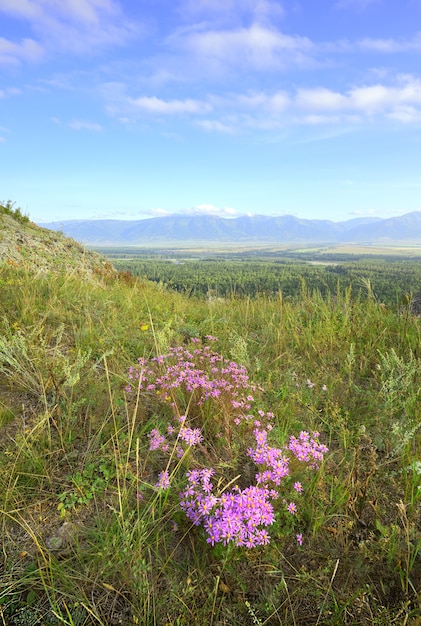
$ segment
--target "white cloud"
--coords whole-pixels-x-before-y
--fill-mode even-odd
[[[23,62],[38,62],[44,57],[44,50],[42,46],[34,40],[29,38],[23,39],[20,43],[16,43],[2,37],[0,37],[0,64],[14,66],[19,65]]]
[[[294,66],[308,66],[315,63],[311,57],[314,47],[311,41],[306,37],[286,35],[277,30],[255,23],[248,28],[241,28],[230,30],[209,30],[197,29],[178,31],[167,41],[197,59],[199,64],[213,65],[227,70],[231,67],[259,70],[271,70]]]
[[[149,218],[149,216],[156,217],[162,217],[167,216],[172,214],[172,212],[168,211],[168,210],[157,207],[144,212],[146,213]]]
[[[30,27],[37,37],[37,42],[32,39],[24,40],[24,49],[30,47],[27,53],[40,55],[40,50],[49,50],[50,53],[60,51],[70,51],[76,53],[95,53],[104,47],[123,44],[138,30],[138,26],[126,19],[123,14],[120,5],[114,0],[0,0],[0,11],[14,18],[27,21]]]
[[[413,123],[417,123],[421,122],[421,109],[417,109],[412,106],[398,106],[395,110],[388,114],[388,117],[392,119],[406,124]]]
[[[87,121],[81,120],[72,120],[68,125],[71,129],[78,130],[86,130],[94,132],[101,132],[104,128],[99,124]]]
[[[189,99],[181,100],[169,100],[165,101],[154,96],[152,97],[147,97],[129,98],[127,103],[137,110],[142,110],[149,113],[153,113],[167,115],[182,113],[204,113],[210,111],[212,107],[206,102]]]
[[[362,39],[352,40],[344,39],[313,43],[315,54],[325,53],[354,55],[364,53],[375,53],[383,55],[401,54],[408,53],[419,53],[421,50],[421,31],[414,36],[403,39],[366,37]]]
[[[254,21],[264,22],[270,20],[278,19],[284,17],[284,9],[282,3],[276,0],[182,0],[180,7],[180,12],[183,17],[187,19],[198,19],[203,18],[207,20],[212,19],[216,21],[227,20],[250,19]]]
[[[225,134],[235,134],[236,130],[233,126],[227,124],[217,120],[200,120],[196,122],[196,125],[204,129],[204,130],[213,132],[214,131],[219,132]]]
[[[393,39],[380,39],[366,38],[362,40],[359,40],[357,43],[358,48],[365,50],[378,52],[383,53],[392,53],[401,51],[403,48],[402,44]]]
[[[347,90],[333,90],[323,86],[309,88],[299,87],[290,91],[282,90],[273,92],[253,91],[242,93],[208,94],[205,99],[182,98],[167,100],[154,96],[130,97],[127,93],[128,87],[121,83],[108,83],[103,86],[102,92],[105,99],[107,112],[125,123],[135,122],[140,119],[145,120],[147,114],[156,117],[169,117],[183,114],[196,126],[207,132],[231,134],[255,130],[265,132],[273,130],[284,130],[298,125],[317,126],[336,126],[345,125],[348,129],[357,127],[367,121],[390,121],[410,123],[418,122],[421,110],[421,79],[411,75],[400,75],[388,83],[377,82],[370,85],[355,86]]]
[[[274,112],[281,112],[286,110],[290,106],[291,102],[291,97],[284,92],[277,92],[270,97],[267,104],[268,108]]]
[[[358,41],[356,43],[357,48],[364,50],[385,53],[414,52],[421,52],[421,33],[419,33],[414,37],[406,40],[400,41],[391,38],[385,39],[366,38]]]
[[[395,89],[387,87],[383,85],[374,85],[366,87],[356,88],[351,91],[345,101],[347,107],[351,107],[363,110],[366,112],[372,112],[376,110],[383,109],[394,102],[396,95]]]
[[[263,92],[255,92],[251,93],[234,95],[230,98],[226,98],[227,104],[232,103],[233,105],[247,108],[252,109],[257,109],[263,106],[267,106],[268,96]]]
[[[0,0],[0,11],[13,15],[30,19],[36,18],[40,13],[40,4],[30,0]]]
[[[326,115],[314,114],[308,114],[310,115],[305,115],[300,118],[296,118],[297,122],[303,124],[311,126],[328,125],[337,124],[341,123],[342,119],[341,116]]]
[[[179,212],[190,215],[210,215],[222,217],[235,217],[239,215],[239,212],[235,209],[231,207],[219,207],[209,204],[203,203]]]
[[[343,94],[326,89],[328,88],[318,87],[320,88],[306,89],[299,89],[296,96],[295,101],[297,105],[305,109],[316,110],[336,110],[344,108],[347,103],[347,98]]]
[[[301,108],[314,111],[346,111],[369,115],[382,112],[391,113],[397,108],[409,105],[421,105],[421,81],[411,76],[402,76],[397,78],[396,84],[392,85],[378,84],[360,87],[355,87],[344,93],[334,92],[323,87],[308,89],[298,89],[294,104]]]
[[[368,119],[388,119],[408,123],[413,123],[421,121],[421,80],[414,76],[398,76],[392,85],[377,84],[353,88],[343,92],[334,91],[323,87],[297,89],[295,93],[265,94],[266,93],[240,95],[233,99],[238,107],[254,109],[241,117],[243,124],[250,128],[270,129],[278,127],[296,125],[335,125],[344,124],[348,127],[354,127]],[[276,101],[280,101],[280,106],[275,106]]]
[[[10,88],[0,89],[0,99],[6,98],[7,97],[21,94],[23,92],[19,89],[11,87],[13,88]]]
[[[379,216],[375,214],[379,212],[375,209],[368,209],[364,210],[359,210],[349,211],[348,214],[354,217],[379,217]]]
[[[219,207],[209,203],[202,203],[204,204],[199,204],[192,207],[175,211],[161,208],[158,207],[145,212],[148,216],[157,217],[161,217],[170,216],[175,214],[180,215],[210,215],[227,218],[232,217],[237,217],[241,213],[232,207]]]
[[[10,87],[12,88],[6,88],[5,91],[6,95],[9,96],[13,96],[22,94],[22,90],[18,88]]]
[[[53,116],[55,117],[51,117],[51,121],[55,124],[59,126],[66,126],[74,130],[87,130],[93,132],[101,132],[104,128],[99,124],[94,122],[90,122],[85,120],[75,119],[68,122],[63,122],[59,117]]]
[[[255,4],[253,18],[259,23],[271,22],[272,20],[282,18],[285,12],[283,7],[279,2],[270,0],[258,0]]]
[[[359,210],[349,211],[348,214],[354,218],[362,218],[371,217],[376,218],[387,219],[407,214],[409,210],[405,208],[401,209],[384,209],[368,208],[364,210]]]
[[[36,29],[46,41],[50,41],[60,50],[92,54],[105,47],[123,44],[134,35],[136,29],[135,25],[124,18],[119,6],[111,0],[63,0],[59,5],[53,0],[43,0],[46,4],[46,9],[39,24]]]
[[[33,22],[38,21],[45,22],[51,19],[63,18],[70,21],[74,20],[80,23],[99,23],[103,14],[118,17],[121,12],[118,4],[113,0],[60,0],[59,2],[56,0],[0,0],[0,11],[16,17],[23,18]]]
[[[0,127],[0,133],[2,133],[0,136],[0,143],[5,143],[7,140],[4,134],[10,134],[11,130],[5,127]]]
[[[231,104],[237,107],[255,110],[265,110],[274,113],[279,113],[285,111],[291,104],[291,97],[286,91],[278,91],[272,94],[267,94],[263,92],[253,92],[245,94],[234,95],[229,99],[225,100],[227,105]]]
[[[357,109],[361,109],[369,113],[381,110],[386,111],[405,105],[421,104],[421,81],[412,79],[396,86],[386,86],[379,84],[368,87],[356,88],[350,91],[349,96],[350,105]]]

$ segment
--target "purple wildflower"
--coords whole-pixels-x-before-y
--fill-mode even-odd
[[[160,489],[168,489],[170,486],[169,474],[167,470],[160,472],[158,481],[155,486]]]
[[[295,503],[294,502],[290,502],[287,507],[288,512],[292,514],[293,515],[295,515],[297,511],[297,507]]]
[[[164,436],[160,434],[158,430],[154,429],[149,433],[148,437],[150,441],[149,445],[149,449],[152,450],[156,450],[162,448],[166,441]]]
[[[190,428],[182,427],[180,431],[180,438],[184,441],[190,446],[195,445],[203,441],[203,437],[201,433],[201,429],[199,428],[192,429]]]

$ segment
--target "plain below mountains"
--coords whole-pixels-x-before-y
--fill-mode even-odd
[[[208,215],[190,216],[179,214],[135,221],[119,220],[72,220],[39,224],[42,227],[58,231],[84,244],[97,246],[142,245],[189,242],[262,243],[304,242],[309,243],[339,243],[348,242],[359,243],[412,241],[421,240],[421,210],[400,216],[387,219],[375,218],[357,218],[341,222],[313,219],[302,219],[289,215],[274,217],[258,215],[227,219]]]

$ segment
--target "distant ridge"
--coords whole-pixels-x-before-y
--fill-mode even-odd
[[[401,216],[387,219],[377,218],[356,218],[342,222],[334,222],[329,220],[301,219],[291,215],[275,217],[260,215],[246,216],[230,219],[206,215],[189,216],[180,214],[134,221],[114,220],[70,220],[38,224],[42,227],[61,232],[83,244],[94,245],[143,245],[163,243],[199,242],[244,243],[286,243],[290,242],[317,243],[342,243],[346,242],[367,243],[386,241],[421,240],[421,210]]]

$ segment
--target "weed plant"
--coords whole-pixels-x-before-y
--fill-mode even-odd
[[[417,624],[420,618],[421,559],[420,382],[420,320],[370,299],[353,299],[349,290],[323,296],[304,287],[299,299],[286,301],[280,296],[206,301],[189,298],[125,274],[89,282],[62,274],[34,276],[28,268],[0,268],[1,306],[0,333],[0,525],[0,624],[8,625],[227,624],[362,625]],[[305,470],[318,457],[318,471]]]

